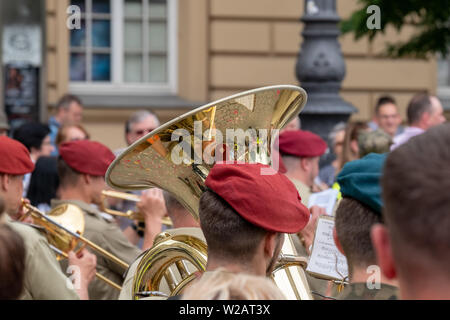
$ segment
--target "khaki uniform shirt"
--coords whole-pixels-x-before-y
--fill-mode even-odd
[[[109,221],[102,217],[100,212],[92,206],[84,202],[75,200],[52,200],[52,207],[66,203],[72,204],[77,206],[83,210],[85,219],[85,230],[83,236],[105,250],[130,265],[142,251],[130,243],[123,233],[114,221]],[[119,285],[122,285],[125,269],[99,253],[88,247],[90,252],[94,253],[97,257],[97,272]],[[88,290],[90,300],[116,300],[121,292],[96,277],[90,284]]]
[[[125,279],[123,283],[122,289],[120,293],[119,300],[133,300],[134,298],[132,293],[133,291],[133,287],[134,277],[136,273],[138,266],[141,261],[144,254],[141,254],[130,266],[125,276]],[[163,231],[173,235],[177,235],[182,234],[191,235],[200,239],[206,242],[206,241],[200,228],[178,228],[176,229],[170,229]],[[166,293],[170,292],[170,291],[166,282],[163,277],[160,286],[160,291]],[[198,271],[188,262],[188,271],[192,273]],[[156,297],[142,298],[148,300],[158,300],[165,299],[167,298],[158,297],[154,296]],[[144,252],[145,254],[148,250]],[[176,272],[173,273],[176,274]]]
[[[18,222],[14,222],[8,217],[6,217],[6,224],[21,236],[24,242],[26,252],[25,261],[25,271],[24,288],[20,299],[25,300],[79,300],[79,296],[73,288],[71,281],[66,277],[57,261],[54,253],[49,246],[46,238],[36,229],[28,225]]]
[[[351,283],[344,288],[339,294],[336,288],[332,291],[337,300],[398,300],[398,289],[397,287],[385,284],[381,284],[380,289],[369,289],[366,283]]]
[[[300,195],[302,204],[309,208],[308,204],[310,195],[311,195],[311,188],[302,182],[296,179],[290,178],[291,182],[294,184]]]

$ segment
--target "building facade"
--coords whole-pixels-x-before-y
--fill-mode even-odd
[[[50,116],[59,97],[68,92],[80,95],[85,105],[83,124],[95,140],[101,141],[113,149],[125,146],[124,122],[133,111],[144,108],[153,110],[164,122],[203,104],[241,91],[268,85],[285,84],[299,85],[295,75],[295,66],[301,42],[302,24],[299,19],[303,14],[304,0],[194,0],[41,0],[43,19],[42,106],[41,117],[44,121]],[[371,43],[366,39],[355,42],[352,35],[342,36],[340,42],[346,63],[347,73],[341,91],[342,97],[357,108],[359,112],[352,116],[352,120],[371,120],[375,102],[380,95],[389,94],[397,99],[404,120],[408,100],[419,90],[446,95],[450,86],[448,67],[445,73],[445,60],[390,59],[383,56],[386,41],[406,40],[415,31],[412,25],[398,34],[392,29]],[[337,0],[337,13],[342,17],[347,17],[358,7],[357,0]],[[82,28],[76,29],[78,21]]]

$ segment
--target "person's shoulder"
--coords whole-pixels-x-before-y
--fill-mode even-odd
[[[38,226],[31,226],[31,225],[19,222],[9,222],[8,225],[16,232],[21,236],[26,243],[28,242],[32,243],[40,240],[44,238],[45,238],[41,233]]]

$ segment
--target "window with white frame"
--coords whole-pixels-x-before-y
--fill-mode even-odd
[[[75,93],[128,93],[133,92],[140,93],[176,93],[176,0],[71,0],[71,4],[79,7],[81,11],[81,28],[71,30],[70,39],[70,90]]]
[[[437,88],[438,97],[442,100],[444,108],[450,110],[450,54],[445,57],[439,55],[437,59],[438,79],[438,90]]]

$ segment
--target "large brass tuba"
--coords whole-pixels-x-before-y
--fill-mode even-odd
[[[163,125],[134,143],[113,162],[107,171],[106,180],[110,187],[121,190],[136,190],[157,187],[172,193],[191,213],[198,221],[199,198],[206,189],[204,182],[215,162],[226,160],[236,160],[248,163],[261,163],[271,165],[274,159],[278,162],[278,156],[273,157],[271,148],[279,130],[300,113],[307,100],[306,92],[300,87],[286,85],[260,88],[225,98],[198,108]],[[178,257],[181,261],[187,259],[185,254],[189,247],[189,240],[168,238],[158,241],[142,258],[136,273],[133,293],[159,290],[159,283],[166,273],[165,268]],[[312,299],[304,271],[295,260],[286,258],[297,256],[291,237],[287,235],[282,251],[282,257],[272,277],[288,299]],[[204,260],[195,257],[194,262],[199,270],[204,269]],[[198,247],[192,247],[192,256],[201,257],[203,251]],[[188,280],[176,284],[177,292],[181,290]],[[144,276],[152,265],[152,277]],[[166,254],[170,250],[175,254]]]

